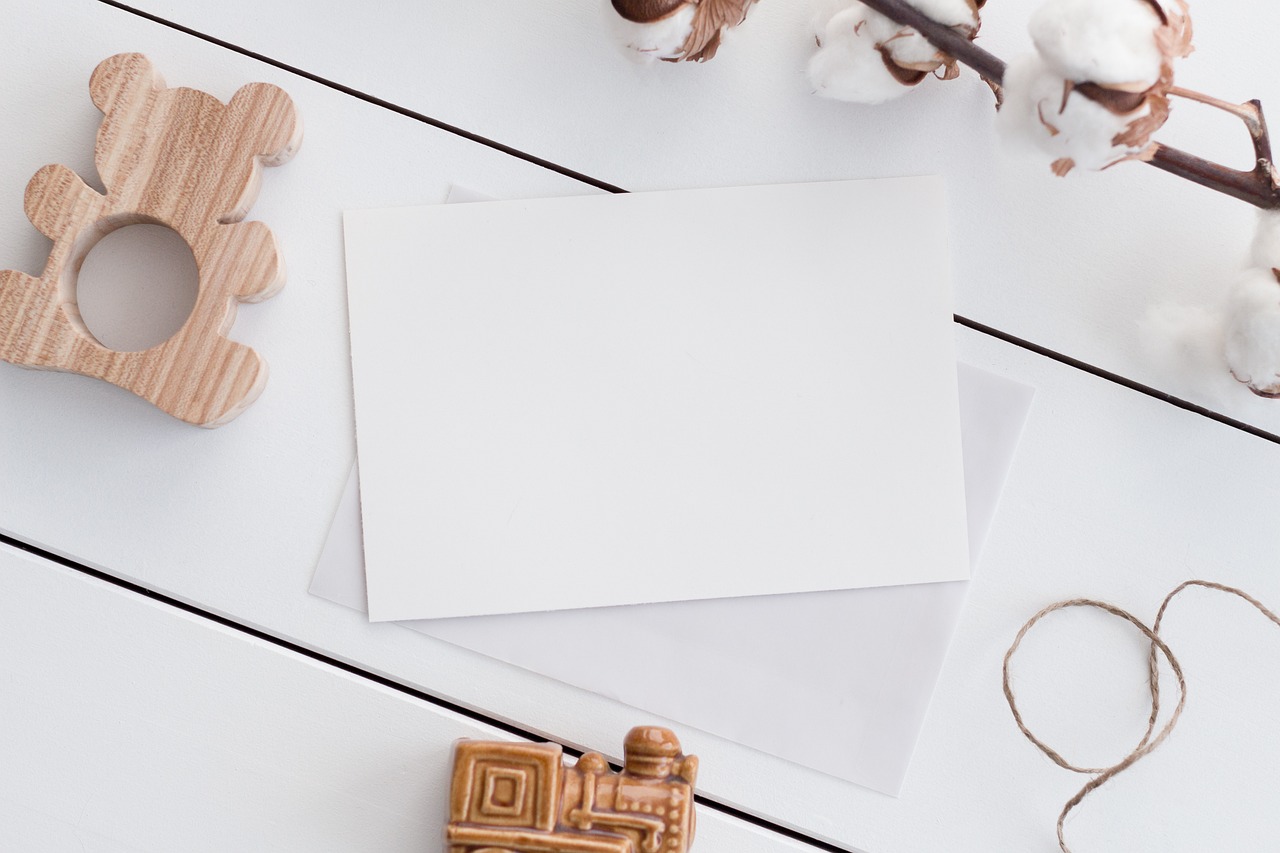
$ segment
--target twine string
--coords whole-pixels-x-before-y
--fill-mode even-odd
[[[1166,595],[1159,608],[1153,625],[1149,627],[1131,613],[1107,602],[1080,598],[1061,601],[1047,606],[1029,619],[1018,632],[1003,661],[1003,690],[1016,724],[1023,735],[1054,763],[1067,770],[1093,776],[1064,806],[1055,825],[1061,853],[1072,853],[1065,840],[1064,825],[1066,817],[1092,792],[1158,748],[1174,729],[1184,709],[1187,697],[1186,682],[1181,665],[1169,647],[1159,636],[1161,624],[1171,600],[1189,587],[1199,587],[1238,596],[1250,604],[1274,624],[1280,627],[1280,616],[1241,589],[1205,580],[1188,580]],[[1129,622],[1149,641],[1148,678],[1151,700],[1151,708],[1146,729],[1139,743],[1121,761],[1107,767],[1082,767],[1071,762],[1030,731],[1019,711],[1011,685],[1010,664],[1025,636],[1042,619],[1052,613],[1072,607],[1086,607],[1098,609]],[[1177,683],[1178,700],[1167,722],[1157,730],[1161,706],[1159,659],[1162,655],[1167,662]]]

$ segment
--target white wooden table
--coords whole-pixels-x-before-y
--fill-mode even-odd
[[[98,60],[126,49],[148,53],[170,82],[227,96],[245,81],[272,81],[291,93],[308,127],[299,157],[267,175],[254,214],[279,234],[291,272],[281,296],[241,312],[233,335],[264,353],[273,373],[266,395],[233,425],[212,433],[184,427],[119,390],[81,378],[0,367],[0,833],[1,850],[437,850],[441,843],[448,744],[460,736],[539,737],[614,754],[636,710],[307,596],[307,584],[354,453],[339,213],[348,208],[439,202],[452,183],[504,198],[631,190],[935,173],[949,181],[961,359],[1038,387],[1036,402],[902,796],[893,799],[677,725],[687,750],[702,756],[698,851],[1051,851],[1056,811],[1083,781],[1047,763],[1014,729],[999,689],[1000,658],[1021,621],[1051,600],[1079,595],[1109,599],[1149,618],[1163,593],[1188,576],[1212,577],[1280,604],[1273,527],[1280,515],[1280,404],[1213,392],[1160,369],[1137,344],[1136,322],[1158,302],[1207,302],[1238,265],[1252,229],[1249,208],[1137,164],[1066,182],[1000,153],[990,125],[990,93],[970,75],[874,110],[816,101],[804,88],[806,1],[764,0],[709,66],[636,68],[611,46],[597,0],[419,0],[357,5],[336,0],[137,0],[130,6],[96,0],[4,1],[0,83],[0,265],[37,273],[49,247],[21,215],[22,187],[40,165],[61,161],[90,177],[97,113],[87,97],[87,77]],[[1265,850],[1274,849],[1280,635],[1234,603],[1205,597],[1169,615],[1166,630],[1192,681],[1191,705],[1170,745],[1092,798],[1069,827],[1076,850]],[[1085,761],[1114,762],[1139,738],[1145,719],[1142,643],[1103,618],[1080,614],[1048,626],[1018,662],[1027,717],[1049,741]],[[1180,73],[1187,86],[1280,105],[1279,6],[1252,1],[1195,8],[1199,50]],[[1240,128],[1192,108],[1179,110],[1162,139],[1213,157],[1248,159]],[[1029,2],[990,3],[983,41],[1006,57],[1022,49]],[[802,707],[780,725],[805,725]]]

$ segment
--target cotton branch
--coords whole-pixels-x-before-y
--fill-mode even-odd
[[[1255,167],[1248,171],[1237,170],[1157,142],[1148,163],[1177,176],[1267,210],[1280,209],[1280,193],[1272,160],[1270,141],[1260,103],[1256,100],[1238,106],[1176,87],[1170,93],[1225,110],[1242,119],[1251,136],[1255,153]],[[939,49],[972,68],[995,88],[1002,85],[1006,63],[954,30],[935,21],[904,0],[861,0],[865,5],[900,24],[913,28]]]

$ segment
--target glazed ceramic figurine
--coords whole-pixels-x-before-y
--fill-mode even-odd
[[[745,19],[748,9],[757,0],[611,0],[617,19],[618,36],[624,46],[646,57],[671,61],[706,61],[714,56],[720,44],[722,32],[739,24]]]
[[[448,853],[654,853],[688,853],[695,829],[693,791],[698,759],[682,755],[679,741],[671,731],[656,727],[635,727],[624,739],[624,766],[619,774],[612,771],[603,755],[588,752],[573,766],[565,765],[560,745],[461,740],[455,745],[449,819],[446,835]]]

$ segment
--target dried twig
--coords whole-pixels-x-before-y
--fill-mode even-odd
[[[1155,151],[1147,162],[1174,175],[1265,209],[1280,209],[1280,188],[1272,161],[1270,141],[1260,102],[1256,100],[1237,105],[1175,87],[1170,93],[1223,109],[1242,119],[1252,138],[1256,157],[1254,169],[1247,171],[1237,170],[1166,145],[1155,143]],[[861,0],[869,7],[902,25],[912,27],[938,48],[976,71],[999,93],[1006,65],[1004,61],[970,41],[967,37],[935,21],[903,0]]]

